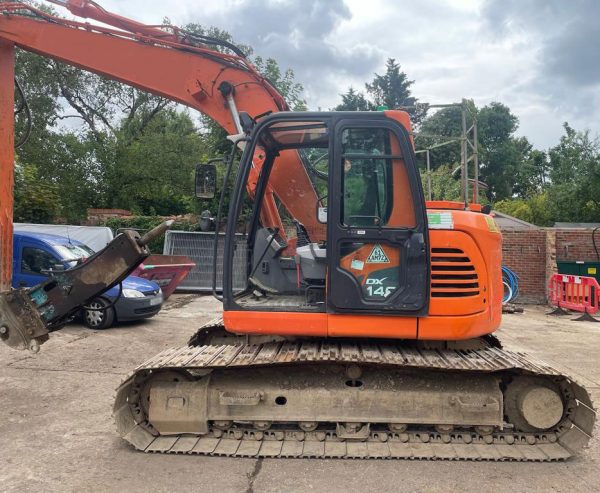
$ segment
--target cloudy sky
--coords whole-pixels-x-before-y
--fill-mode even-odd
[[[381,73],[388,57],[394,57],[411,79],[415,80],[412,93],[423,102],[442,103],[459,101],[463,97],[472,98],[480,106],[496,100],[507,104],[520,119],[519,133],[528,137],[537,147],[546,148],[556,144],[562,132],[562,122],[567,121],[577,129],[590,128],[595,135],[600,131],[600,32],[597,24],[600,14],[600,1],[588,0],[388,0],[222,0],[216,3],[193,0],[98,0],[104,7],[114,12],[152,24],[158,23],[167,15],[176,25],[192,22],[219,27],[230,32],[236,41],[253,46],[257,55],[276,58],[283,68],[293,68],[298,81],[303,84],[309,108],[327,110],[339,102],[339,95],[350,86],[361,89],[375,72]]]

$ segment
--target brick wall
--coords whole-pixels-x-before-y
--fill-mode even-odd
[[[547,235],[545,229],[517,231],[503,231],[503,264],[519,275],[519,301],[526,303],[544,303],[546,296],[546,279]]]
[[[597,256],[593,247],[591,229],[540,229],[517,231],[503,230],[503,264],[515,272],[519,277],[519,301],[525,303],[542,303],[546,301],[546,289],[549,277],[557,270],[556,265],[556,260],[596,260]],[[596,234],[597,243],[600,248],[600,229]]]
[[[593,247],[592,236],[592,230],[584,229],[576,230],[556,230],[556,256],[557,260],[595,260],[597,257]],[[595,235],[597,245],[600,249],[600,230],[598,230]]]

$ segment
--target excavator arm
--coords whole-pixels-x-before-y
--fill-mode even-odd
[[[56,4],[66,7],[75,15],[89,18],[112,27],[107,27],[60,18],[20,2],[0,2],[0,275],[0,338],[13,347],[36,349],[47,337],[47,333],[58,328],[78,306],[119,282],[148,255],[143,241],[136,237],[119,237],[104,251],[83,266],[31,290],[10,291],[12,272],[12,236],[14,133],[14,46],[124,83],[191,107],[210,117],[231,135],[244,133],[238,115],[245,111],[253,120],[270,113],[289,110],[287,104],[277,90],[233,45],[168,26],[148,26],[108,12],[93,2],[85,0],[51,1]],[[313,216],[318,198],[298,153],[287,153],[285,160],[272,172],[271,189],[263,206],[265,226],[277,227],[284,234],[276,198],[318,239],[322,228]],[[252,195],[263,159],[259,149],[254,158],[254,169],[248,182],[248,190]],[[108,264],[119,259],[128,259],[113,270],[106,276]],[[235,53],[229,54],[218,51],[212,45],[223,45]]]

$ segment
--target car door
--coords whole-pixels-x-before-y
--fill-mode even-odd
[[[429,294],[429,253],[424,200],[413,152],[407,132],[402,126],[388,119],[374,118],[370,121],[349,119],[338,121],[335,130],[334,156],[331,164],[329,186],[334,198],[329,203],[329,258],[328,301],[330,309],[335,312],[388,312],[395,315],[423,315],[427,313]]]
[[[36,244],[32,242],[22,241],[20,250],[21,256],[20,266],[18,266],[19,276],[18,287],[32,287],[46,280],[48,277],[47,271],[51,270],[58,264],[63,264],[55,255],[41,244]]]

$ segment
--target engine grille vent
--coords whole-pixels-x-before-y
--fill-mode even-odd
[[[479,285],[477,272],[469,257],[461,249],[453,248],[432,248],[431,253],[431,296],[439,298],[454,298],[475,296],[479,295]]]

